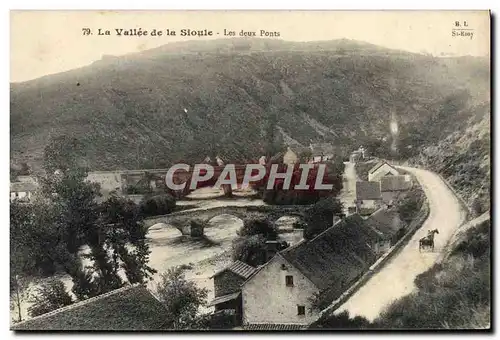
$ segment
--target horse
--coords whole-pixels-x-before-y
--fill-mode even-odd
[[[438,229],[433,229],[435,230],[428,230],[428,232],[427,236],[424,237],[419,240],[419,251],[425,247],[430,247],[433,252],[434,248],[434,235],[439,233]]]

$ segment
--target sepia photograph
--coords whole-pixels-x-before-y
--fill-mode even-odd
[[[374,11],[222,10],[10,10],[10,235],[10,330],[19,333],[47,331],[183,332],[190,331],[268,332],[441,330],[492,331],[491,202],[491,12],[487,10]]]

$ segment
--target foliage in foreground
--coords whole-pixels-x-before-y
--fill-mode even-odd
[[[166,319],[165,327],[169,329],[192,329],[205,328],[207,320],[205,316],[198,316],[198,309],[206,303],[207,291],[205,288],[199,288],[194,282],[186,280],[183,267],[172,267],[167,272],[162,273],[160,281],[156,287],[156,293],[160,301],[162,302],[166,309],[165,317]]]
[[[66,290],[63,281],[52,278],[41,283],[41,285],[35,288],[30,300],[32,304],[28,309],[28,313],[33,317],[44,314],[63,307],[72,304],[73,302],[72,298]]]
[[[82,300],[108,292],[121,287],[126,283],[118,273],[122,269],[129,283],[146,282],[156,271],[147,265],[150,251],[145,239],[147,229],[143,227],[141,211],[133,202],[113,195],[106,201],[99,203],[100,191],[99,185],[86,180],[87,171],[77,163],[75,156],[79,149],[77,140],[62,137],[53,139],[45,151],[45,176],[39,178],[40,188],[33,201],[27,205],[16,202],[10,204],[11,213],[10,218],[11,282],[13,278],[50,276],[58,272],[64,272],[73,278],[73,292],[78,299]],[[82,246],[88,246],[90,251],[83,256],[87,257],[93,265],[83,268],[80,251]]]

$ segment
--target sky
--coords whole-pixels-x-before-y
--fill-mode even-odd
[[[241,31],[259,31],[279,32],[281,36],[268,38],[295,41],[331,40],[344,38],[363,41],[385,47],[419,53],[428,53],[436,56],[453,55],[490,56],[490,20],[488,11],[10,11],[10,82],[20,82],[88,65],[106,55],[121,55],[140,51],[179,41],[222,38],[224,30]],[[178,36],[116,36],[115,29],[161,30],[175,30]],[[179,35],[181,29],[201,30],[205,29],[214,31],[213,37],[183,37]],[[471,34],[467,36],[452,36],[453,28],[461,28],[460,32]],[[111,31],[112,36],[98,36],[98,29]],[[83,28],[90,28],[93,35],[83,35]],[[454,26],[457,20],[461,26]]]

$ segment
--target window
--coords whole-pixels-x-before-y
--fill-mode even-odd
[[[291,286],[295,285],[293,283],[293,276],[289,275],[287,275],[286,278],[286,286]]]
[[[305,315],[305,306],[298,305],[297,307],[297,311],[298,315]]]

